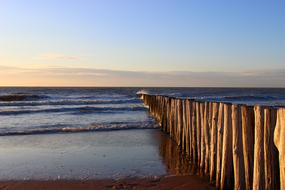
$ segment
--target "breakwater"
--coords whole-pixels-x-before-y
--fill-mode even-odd
[[[251,106],[218,102],[196,101],[198,100],[177,98],[157,95],[139,94],[145,105],[149,107],[150,112],[160,125],[163,132],[167,133],[188,156],[192,167],[191,171],[196,174],[203,176],[209,176],[210,183],[214,185],[219,189],[285,189],[285,108],[279,108],[260,106]]]

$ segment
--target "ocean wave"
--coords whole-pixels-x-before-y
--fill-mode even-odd
[[[135,98],[129,98],[131,99],[113,100],[58,100],[40,101],[31,101],[13,102],[0,102],[0,106],[33,106],[52,105],[90,105],[109,104],[120,104],[137,103],[141,103],[141,101],[139,99]]]
[[[64,133],[70,133],[81,132],[110,131],[121,130],[142,129],[155,129],[160,127],[152,120],[148,120],[150,121],[138,122],[118,122],[102,123],[98,124],[96,123],[89,125],[91,126],[83,127],[79,127],[67,125],[63,125],[41,126],[37,126],[32,129],[20,130],[10,130],[10,131],[6,129],[4,130],[2,129],[3,132],[0,131],[0,136],[6,136],[27,135],[47,134]]]
[[[138,95],[144,94],[148,94],[150,93],[146,90],[140,90],[135,93]]]
[[[242,95],[240,96],[225,96],[220,98],[223,100],[238,101],[265,101],[276,100],[277,98],[272,96],[268,96],[254,95]]]
[[[0,97],[0,101],[6,102],[21,101],[33,101],[43,99],[48,97],[46,96],[32,94],[20,93],[14,93],[16,94],[2,95]]]
[[[82,107],[68,107],[58,108],[42,109],[38,109],[10,110],[4,111],[6,110],[0,111],[0,115],[16,115],[27,114],[46,113],[57,113],[61,112],[64,113],[68,112],[72,114],[81,114],[96,113],[100,114],[101,113],[111,113],[115,112],[134,111],[144,111],[148,110],[143,106],[127,107],[93,107],[86,106]]]
[[[237,102],[242,102],[246,103],[251,102],[268,102],[270,103],[274,101],[281,101],[285,100],[284,98],[280,97],[256,95],[230,95],[226,96],[200,96],[192,97],[190,98],[202,100],[217,101]]]

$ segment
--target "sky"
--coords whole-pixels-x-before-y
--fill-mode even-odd
[[[285,87],[285,0],[279,0],[111,0],[0,0],[0,86],[160,86],[219,87]]]

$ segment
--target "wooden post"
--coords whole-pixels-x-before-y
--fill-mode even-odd
[[[205,174],[209,173],[209,157],[210,153],[209,136],[209,132],[210,128],[209,119],[210,115],[209,117],[211,111],[211,107],[209,102],[205,102],[204,107],[204,123],[203,127],[204,131],[203,132],[204,136],[205,150],[205,160],[204,158],[205,166],[205,171],[204,169]]]
[[[278,150],[279,154],[280,173],[280,189],[285,189],[285,109],[283,108],[279,108],[277,111],[277,119],[276,126],[274,132],[274,143]]]
[[[232,155],[230,152],[232,149],[232,135],[231,116],[231,105],[227,104],[224,104],[224,126],[223,141],[222,160],[221,179],[221,183],[220,185],[221,189],[230,188],[232,187],[232,163],[233,165]]]
[[[173,98],[170,98],[170,108],[169,113],[170,111],[169,116],[170,114],[169,123],[169,129],[170,137],[173,138],[173,126],[174,120],[173,105],[173,100],[174,102]]]
[[[211,164],[210,160],[211,156],[211,140],[212,124],[212,119],[213,103],[211,102],[209,102],[209,107],[208,118],[208,122],[207,137],[208,151],[207,155],[208,154],[207,158],[208,157],[207,161],[208,165],[206,173],[209,175],[210,173]]]
[[[193,169],[201,175],[209,173],[211,183],[216,182],[216,187],[222,189],[233,187],[233,176],[234,178],[234,189],[285,189],[285,109],[281,108],[277,110],[269,107],[265,108],[260,106],[250,107],[252,106],[226,104],[222,103],[198,102],[161,96],[142,94],[141,98],[149,108],[149,112],[161,126],[161,130],[170,134],[171,138],[189,155]],[[176,162],[173,162],[173,168],[176,168],[186,161],[181,157],[177,157]],[[166,151],[170,153],[173,151]]]
[[[177,125],[178,129],[178,144],[181,148],[183,150],[182,142],[183,132],[183,114],[182,105],[182,101],[181,99],[177,99],[178,113],[178,127]]]
[[[170,99],[168,96],[166,99],[166,106],[165,104],[166,108],[165,125],[166,125],[165,128],[165,132],[169,134],[169,111]]]
[[[161,129],[164,133],[166,131],[165,128],[166,127],[165,122],[165,110],[166,112],[165,105],[165,100],[166,98],[165,97],[161,97]]]
[[[186,151],[190,157],[190,159],[192,155],[191,146],[191,136],[192,138],[191,133],[192,133],[191,130],[191,118],[192,120],[191,111],[191,104],[188,98],[187,100],[186,98],[185,103],[185,118],[186,122],[185,120],[186,126]]]
[[[170,134],[171,120],[171,98],[168,98],[167,114],[167,133]]]
[[[217,189],[220,188],[221,181],[221,170],[222,158],[223,140],[224,122],[224,105],[223,103],[219,103],[218,123],[217,126],[217,148],[216,169],[216,187]]]
[[[246,190],[250,190],[252,189],[253,175],[253,166],[254,146],[254,115],[253,108],[248,106],[241,106],[242,122],[242,138],[243,148],[244,164],[245,180],[245,184]]]
[[[168,97],[163,97],[162,113],[162,122],[163,130],[166,134],[167,132],[167,109],[168,101]]]
[[[254,164],[253,183],[253,189],[256,190],[264,189],[264,123],[263,125],[264,119],[263,108],[260,106],[256,106],[254,107],[255,117],[255,134],[254,153]]]
[[[180,102],[181,109],[180,107],[181,113],[180,112],[181,118],[181,127],[180,125],[181,131],[181,149],[187,153],[186,151],[185,144],[186,146],[185,140],[186,142],[186,134],[185,129],[186,131],[186,126],[185,122],[186,124],[185,113],[185,100],[181,99]]]
[[[196,127],[197,131],[196,129],[197,135],[196,134],[197,140],[196,139],[197,148],[197,161],[198,171],[200,167],[201,153],[201,132],[200,134],[201,130],[200,110],[200,106],[199,102],[196,102]]]
[[[191,111],[190,109],[192,119],[191,122],[191,127],[192,135],[191,141],[192,157],[192,172],[195,173],[197,168],[197,159],[198,161],[197,155],[198,157],[197,148],[197,134],[196,117],[196,104],[194,101],[190,103],[191,105]]]
[[[273,135],[275,127],[276,121],[276,112],[274,109],[270,108],[265,108],[264,111],[264,163],[265,169],[264,167],[265,177],[265,189],[269,189],[267,190],[274,189],[279,189],[276,178],[277,178],[276,171],[275,171],[278,165],[278,153],[273,141],[274,135]]]
[[[204,129],[204,106],[205,104],[203,103],[198,104],[200,105],[200,130],[201,138],[200,136],[201,140],[201,149],[200,147],[201,152],[200,155],[201,153],[200,168],[200,175],[203,176],[204,174],[205,158],[205,151],[206,147],[205,146]]]
[[[234,174],[234,189],[239,190],[243,190],[245,186],[244,181],[245,183],[244,176],[244,164],[243,160],[242,143],[242,124],[240,106],[236,105],[232,105],[232,132],[233,136],[232,147],[233,158]]]
[[[211,144],[210,165],[210,182],[213,183],[215,179],[216,160],[217,140],[217,130],[218,112],[218,103],[213,103],[212,120],[211,137],[211,141],[210,146]]]
[[[176,106],[176,100],[177,99],[173,98],[173,120],[172,131],[173,129],[172,133],[172,137],[177,144],[176,139],[176,134],[177,120],[176,111],[177,113]]]

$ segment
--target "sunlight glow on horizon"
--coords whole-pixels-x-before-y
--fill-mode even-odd
[[[214,1],[156,0],[135,1],[129,0],[99,0],[95,1],[85,0],[79,2],[74,0],[54,0],[46,1],[28,0],[24,2],[19,0],[10,0],[0,2],[0,86],[128,86],[238,86],[285,86],[282,82],[285,69],[285,2],[280,0],[268,1],[252,1],[242,0],[234,2],[223,0]],[[268,74],[261,80],[263,72]],[[66,74],[60,71],[66,67]],[[104,70],[103,75],[95,73]],[[247,84],[243,78],[251,81]],[[136,73],[141,77],[136,79]],[[230,77],[231,73],[237,73]],[[159,77],[154,77],[154,73]]]

